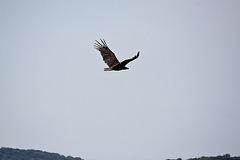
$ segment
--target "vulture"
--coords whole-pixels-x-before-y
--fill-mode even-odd
[[[121,62],[119,62],[114,53],[109,49],[105,40],[104,39],[100,39],[101,43],[99,41],[95,40],[94,47],[99,51],[100,51],[102,57],[104,62],[110,67],[108,68],[104,68],[104,71],[117,71],[129,69],[129,68],[126,67],[127,64],[132,61],[138,58],[139,56],[139,52],[133,57],[129,59],[127,59]]]

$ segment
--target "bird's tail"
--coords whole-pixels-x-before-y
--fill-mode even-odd
[[[112,69],[110,68],[104,68],[104,71],[112,71]]]

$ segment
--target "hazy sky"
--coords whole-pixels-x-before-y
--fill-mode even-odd
[[[35,149],[83,158],[87,160],[160,160],[170,158],[185,158],[220,155],[228,153],[232,155],[240,155],[240,24],[240,0],[149,0],[143,1],[135,0],[111,1],[101,0],[97,1],[67,0],[0,0],[0,131],[0,147],[8,147],[24,149]],[[94,39],[104,38],[112,50],[120,60],[132,57],[140,50],[140,57],[128,65],[130,70],[118,72],[104,72],[103,68],[107,67],[97,50],[93,48]]]

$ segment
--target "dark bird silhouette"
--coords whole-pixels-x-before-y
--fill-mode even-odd
[[[100,39],[100,40],[102,43],[102,45],[99,41],[95,40],[94,47],[98,50],[99,50],[102,56],[103,60],[109,67],[110,68],[104,68],[104,71],[117,71],[129,69],[129,68],[126,67],[127,64],[132,61],[138,58],[139,56],[139,52],[133,57],[129,59],[127,59],[121,62],[119,62],[114,53],[109,49],[105,40],[104,39]]]

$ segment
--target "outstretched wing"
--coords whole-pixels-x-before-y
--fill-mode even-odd
[[[127,59],[121,62],[121,64],[125,66],[126,65],[130,62],[138,58],[139,57],[139,53],[138,51],[137,55],[136,55],[133,57],[129,59]]]
[[[99,50],[105,63],[110,67],[114,66],[118,64],[119,64],[119,62],[115,55],[108,47],[104,39],[100,39],[102,43],[102,44],[96,40],[95,39],[96,43],[95,41],[94,46],[97,50]]]

